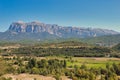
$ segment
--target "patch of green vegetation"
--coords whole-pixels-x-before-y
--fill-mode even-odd
[[[21,56],[22,57],[18,57],[10,58],[9,57],[4,59],[7,63],[8,64],[12,66],[7,67],[6,72],[7,70],[7,73],[21,74],[23,73],[38,74],[46,76],[49,75],[49,76],[53,76],[57,79],[60,79],[61,76],[68,76],[74,80],[74,79],[81,80],[97,80],[98,77],[102,75],[104,76],[99,79],[106,79],[104,80],[111,78],[112,76],[113,80],[118,80],[117,76],[120,75],[119,70],[120,72],[120,62],[119,64],[120,59],[114,58],[89,58],[81,57],[83,58],[73,57],[59,57],[55,56],[45,57],[33,57],[33,58]]]
[[[6,61],[1,58],[0,59],[0,76],[7,73],[6,70],[9,66]]]
[[[80,67],[82,64],[85,64],[88,68],[105,68],[105,66],[108,62],[111,65],[114,63],[118,64],[120,60],[115,60],[111,58],[112,60],[102,60],[102,57],[101,60],[96,60],[94,58],[76,58],[74,57],[72,58],[72,60],[67,60],[67,65],[68,67],[74,67],[76,65]],[[107,58],[106,58],[107,59]],[[101,60],[102,60],[102,61]]]

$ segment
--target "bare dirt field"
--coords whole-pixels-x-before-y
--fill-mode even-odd
[[[15,75],[11,74],[7,74],[2,77],[8,78],[11,77],[12,79],[13,80],[56,80],[56,79],[52,77],[39,75],[27,74],[23,74]],[[66,77],[62,77],[62,80],[71,80]]]

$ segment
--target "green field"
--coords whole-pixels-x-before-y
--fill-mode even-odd
[[[120,63],[120,59],[114,58],[74,58],[76,57],[72,58],[72,60],[67,62],[68,66],[73,66],[74,68],[74,65],[81,66],[83,64],[84,64],[89,68],[105,68],[105,67],[107,63],[110,64],[116,63]]]
[[[106,66],[106,64],[108,64],[112,65],[114,63],[119,64],[120,62],[120,58],[109,58],[101,57],[103,58],[89,57],[67,57],[69,58],[62,57],[50,56],[52,57],[48,56],[50,57],[37,57],[38,60],[43,59],[48,59],[46,60],[53,59],[66,60],[67,61],[67,65],[68,69],[70,66],[71,68],[75,66],[76,64],[78,67],[82,67],[80,66],[84,64],[88,67],[86,68],[105,68]]]

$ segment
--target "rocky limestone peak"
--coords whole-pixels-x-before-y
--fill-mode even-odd
[[[18,22],[14,22],[10,25],[22,25],[26,24],[22,21],[16,21]]]
[[[95,37],[99,36],[108,35],[118,34],[119,33],[111,30],[101,29],[82,28],[78,27],[68,27],[60,26],[56,24],[45,24],[38,21],[35,21],[27,23],[20,21],[17,22],[15,22],[11,24],[8,31],[19,33],[38,33],[38,34],[42,33],[46,33],[51,34],[56,36],[65,38],[68,37],[66,38],[77,37],[81,38],[88,37]]]
[[[34,22],[25,23],[28,25],[43,25],[44,23],[37,21],[32,21]]]

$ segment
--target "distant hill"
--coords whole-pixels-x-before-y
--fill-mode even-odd
[[[116,45],[112,48],[115,50],[120,52],[120,43]]]
[[[112,30],[102,29],[98,29],[86,28],[74,27],[70,26],[68,27],[60,26],[56,24],[47,24],[39,22],[35,22],[37,21],[28,23],[20,22],[15,22],[10,25],[9,29],[5,32],[0,33],[0,40],[7,41],[13,41],[28,40],[39,41],[43,40],[43,41],[45,40],[54,39],[65,38],[63,39],[74,38],[84,38],[95,37],[107,35],[111,35],[120,34],[117,32]]]
[[[87,43],[99,45],[104,46],[113,46],[119,43],[120,43],[120,34],[116,34],[118,35],[110,35],[97,37],[91,38],[87,38],[80,41],[85,42]]]
[[[81,42],[94,45],[99,46],[105,46],[112,47],[120,43],[120,34],[116,34],[118,35],[109,35],[96,37],[84,38],[69,38],[65,39],[67,38],[62,38],[50,40],[48,39],[49,40],[44,40],[44,42],[49,42],[47,43],[56,42],[62,42],[67,41],[65,42],[70,41],[74,41]]]
[[[66,47],[70,48],[74,48],[83,47],[87,47],[91,46],[91,47],[93,46],[85,43],[74,41],[65,41],[56,43],[55,42],[51,43],[38,44],[39,48],[40,46],[43,47],[56,48],[66,48]],[[36,44],[36,46],[37,46],[37,45]]]

